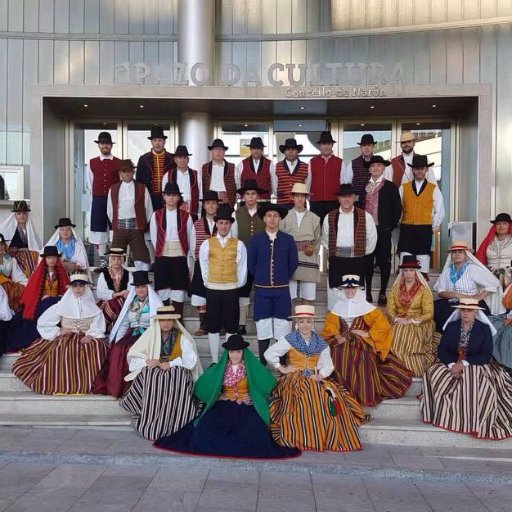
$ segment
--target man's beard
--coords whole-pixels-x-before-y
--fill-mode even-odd
[[[412,150],[415,148],[411,147],[410,149],[406,148],[404,148],[402,149],[402,153],[409,155],[409,154],[414,151]]]

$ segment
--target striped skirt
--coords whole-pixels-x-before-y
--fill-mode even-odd
[[[412,383],[412,373],[390,352],[384,362],[367,342],[359,336],[352,334],[351,339],[340,345],[331,345],[333,361],[336,369],[336,375],[341,385],[348,389],[356,398],[361,405],[375,406],[386,399],[401,398]]]
[[[28,279],[34,272],[37,266],[39,259],[39,254],[37,251],[25,250],[21,250],[9,251],[10,255],[15,258],[20,268]]]
[[[183,367],[176,366],[168,370],[144,367],[135,379],[120,403],[121,407],[136,416],[133,425],[139,435],[150,440],[155,440],[161,437],[170,435],[182,428],[196,416],[196,408],[193,398],[193,390],[194,384],[191,372]]]
[[[19,302],[24,291],[25,287],[20,283],[13,282],[12,280],[5,276],[0,274],[0,284],[4,289],[8,298],[9,307],[15,312],[18,312],[20,308]]]
[[[393,329],[393,343],[392,347],[393,353],[415,377],[422,377],[425,371],[434,363],[436,355],[438,340],[435,343],[434,336],[435,324],[432,320],[419,325],[409,324],[394,324]]]
[[[21,356],[13,363],[13,373],[37,394],[90,394],[94,380],[107,358],[109,346],[103,339],[93,339],[88,343],[81,343],[84,333],[66,333],[51,340],[39,339],[22,352]]]
[[[97,303],[98,307],[102,310],[106,323],[106,332],[109,334],[120,313],[122,309],[125,299],[121,297],[117,297],[112,299],[104,301],[100,301]]]
[[[512,378],[505,369],[496,363],[491,363],[483,365],[471,365],[463,369],[461,378],[453,378],[447,366],[441,363],[437,363],[427,370],[423,378],[423,395],[421,399],[421,408],[424,422],[448,430],[472,435],[478,438],[499,440],[512,436]]]
[[[363,409],[349,392],[331,380],[321,382],[305,377],[298,371],[281,377],[270,399],[271,433],[276,442],[282,446],[304,450],[328,451],[349,451],[362,449],[357,427],[363,423],[367,418]]]

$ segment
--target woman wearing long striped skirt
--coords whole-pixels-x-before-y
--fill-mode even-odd
[[[401,271],[389,294],[387,309],[393,326],[392,337],[392,351],[416,377],[421,377],[427,368],[431,366],[435,359],[435,345],[434,338],[435,324],[433,320],[433,296],[419,269],[421,268],[416,256],[405,255],[400,267]]]
[[[330,345],[337,378],[340,384],[350,391],[362,405],[374,406],[386,399],[401,398],[412,382],[412,374],[396,356],[390,352],[392,341],[392,330],[388,320],[380,310],[366,301],[364,293],[360,288],[360,277],[356,275],[345,275],[342,279],[344,294],[327,314],[322,335]]]
[[[93,383],[108,354],[108,345],[104,339],[105,323],[103,315],[96,305],[87,276],[83,274],[71,275],[69,289],[58,303],[48,309],[38,319],[37,326],[42,338],[37,340],[28,348],[24,350],[13,366],[13,373],[35,392],[42,394],[89,394]]]
[[[492,337],[496,330],[482,312],[477,299],[461,298],[455,312],[450,318],[446,326],[438,351],[440,361],[427,370],[423,378],[423,395],[421,401],[423,421],[447,430],[471,435],[478,438],[499,440],[512,437],[512,378],[503,367],[491,361],[493,346]]]
[[[180,315],[175,313],[173,306],[159,307],[152,319],[151,326],[135,343],[128,352],[129,368],[131,372],[124,380],[134,381],[120,403],[121,407],[135,416],[132,424],[139,435],[147,439],[154,440],[160,437],[169,435],[180,429],[196,416],[196,407],[193,397],[194,382],[202,371],[194,341],[179,321]]]
[[[349,451],[362,449],[357,427],[367,419],[363,409],[345,388],[329,378],[334,369],[328,344],[317,334],[313,331],[315,310],[312,305],[296,306],[293,318],[298,321],[298,329],[279,340],[265,352],[265,359],[282,374],[270,400],[271,430],[274,438],[279,445],[307,450],[328,451]],[[284,367],[280,362],[280,358],[288,355],[288,364]]]

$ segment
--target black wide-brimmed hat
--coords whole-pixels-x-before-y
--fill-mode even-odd
[[[184,145],[178,145],[175,151],[174,156],[180,157],[183,156],[191,156],[193,155],[189,153],[187,147]]]
[[[360,141],[361,142],[356,143],[361,146],[370,144],[375,145],[376,143],[372,134],[363,134]]]
[[[495,219],[490,221],[492,224],[496,224],[498,222],[505,222],[512,223],[512,219],[510,215],[507,213],[501,213],[497,214]]]
[[[203,200],[202,198],[203,204],[207,201],[213,201],[220,202],[219,196],[217,191],[209,190],[203,194]]]
[[[226,350],[242,350],[248,347],[249,343],[244,340],[242,336],[237,334],[234,334],[229,337],[227,341],[222,344],[222,347]]]
[[[287,149],[297,149],[299,153],[303,151],[303,145],[299,144],[297,144],[297,142],[295,138],[290,138],[286,139],[284,144],[280,145],[279,149],[282,154]]]
[[[57,247],[53,245],[49,245],[51,246],[45,246],[42,253],[41,252],[40,257],[50,257],[52,256],[57,257],[61,257],[61,255],[58,251]]]
[[[334,140],[330,131],[322,131],[320,135],[319,139],[316,144],[333,144],[337,142]]]
[[[223,141],[220,139],[215,139],[209,147],[208,145],[208,150],[212,151],[210,150],[217,148],[221,148],[225,150],[226,152],[229,148],[228,147],[224,145]]]
[[[337,196],[343,196],[353,195],[357,194],[352,184],[348,183],[347,183],[340,185],[340,186],[336,193]]]
[[[237,193],[242,196],[245,192],[250,191],[255,191],[259,194],[262,194],[268,191],[265,190],[260,188],[258,185],[256,180],[245,180],[242,185],[241,189],[237,189]]]
[[[122,248],[115,247],[111,247],[106,253],[105,255],[108,256],[115,256],[126,257],[127,255],[126,251]]]
[[[250,148],[253,149],[262,149],[266,147],[263,143],[262,138],[260,137],[252,137],[250,143],[245,145],[245,146]]]
[[[288,213],[288,211],[285,207],[278,205],[274,203],[268,202],[264,203],[258,208],[257,213],[260,218],[263,219],[266,213],[270,211],[276,211],[279,215],[281,219],[284,219]]]
[[[151,284],[151,281],[149,279],[149,272],[144,270],[140,270],[138,271],[134,271],[132,274],[132,281],[129,285],[136,286],[140,286],[144,285]]]
[[[368,162],[365,162],[365,166],[368,168],[373,164],[377,163],[386,166],[386,167],[390,165],[392,163],[388,160],[386,160],[380,155],[373,155]]]
[[[165,195],[177,195],[181,196],[182,194],[177,183],[171,183],[167,182],[164,188],[163,193]]]
[[[429,163],[428,160],[428,156],[424,155],[415,154],[413,157],[412,162],[411,164],[408,163],[407,165],[412,168],[419,168],[430,167],[434,165],[434,162]]]
[[[231,206],[227,204],[223,204],[221,205],[220,205],[215,216],[214,217],[214,222],[216,222],[220,220],[227,220],[233,223],[235,219],[234,220],[233,214],[233,210]]]
[[[112,141],[111,134],[108,132],[100,132],[98,136],[97,140],[93,141],[97,144],[102,143],[116,144]]]
[[[70,219],[68,218],[59,218],[58,224],[56,226],[55,224],[55,229],[57,229],[61,227],[72,227],[72,228],[76,227],[76,225],[72,223]]]
[[[415,255],[404,255],[401,263],[398,268],[400,269],[409,268],[416,269],[420,269],[421,267],[420,263]]]
[[[30,212],[31,210],[29,206],[25,200],[19,200],[13,202],[13,207],[10,212]]]
[[[159,126],[154,126],[156,127],[151,128],[150,136],[147,138],[150,140],[157,138],[166,140],[168,138],[164,134],[163,128]]]

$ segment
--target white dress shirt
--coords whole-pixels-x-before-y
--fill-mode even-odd
[[[306,213],[306,210],[305,210],[301,212],[298,211],[294,208],[293,210],[295,214],[297,219],[297,224],[299,228],[303,219]]]
[[[177,223],[177,210],[172,210],[166,209],[166,237],[165,241],[175,242],[179,242],[179,235]],[[189,255],[190,253],[192,241],[195,245],[195,230],[192,219],[189,215],[187,222],[187,239],[189,247]],[[150,222],[150,229],[151,241],[156,248],[158,232],[158,228],[155,215],[152,215]]]
[[[135,207],[135,183],[133,180],[129,183],[121,182],[118,199],[118,219],[125,219],[136,218]],[[145,186],[145,203],[146,221],[149,222],[153,213],[153,209],[150,194]],[[113,220],[113,206],[111,196],[111,190],[109,190],[107,204],[107,215],[112,223]]]
[[[225,166],[224,162],[221,164],[217,164],[214,162],[212,162],[212,166],[210,186],[210,190],[221,192],[226,192],[226,189],[224,181],[224,172]]]
[[[445,212],[443,198],[442,194],[438,186],[436,185],[434,190],[433,197],[433,203],[434,201],[432,216],[432,226],[433,230],[437,229],[441,224],[445,216]],[[425,180],[419,181],[415,179],[412,185],[417,192],[423,184]],[[399,189],[401,199],[403,199],[403,184]]]
[[[192,200],[190,181],[190,175],[188,167],[185,171],[178,169],[176,174],[177,178],[177,184],[182,194],[182,198],[184,203],[188,203]],[[199,192],[199,201],[203,200],[202,199],[202,177],[200,171],[197,174],[197,181]],[[168,182],[168,173],[165,173],[162,180],[162,192]],[[199,202],[197,210],[188,212],[192,214],[199,215],[200,214],[201,206]]]

